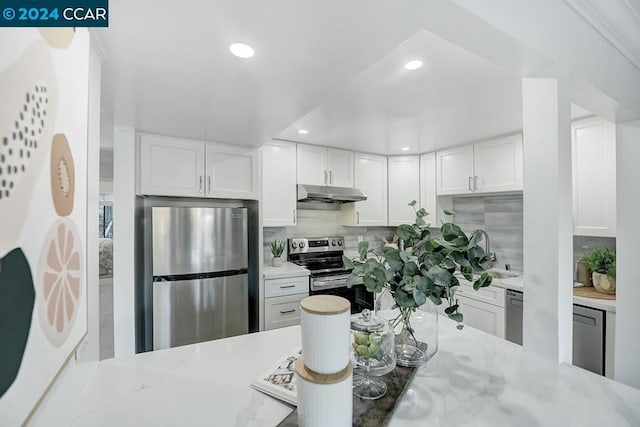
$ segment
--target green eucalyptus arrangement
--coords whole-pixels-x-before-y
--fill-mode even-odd
[[[270,246],[271,252],[274,257],[281,257],[281,256],[284,251],[285,246],[283,241],[279,241],[277,240],[272,242],[271,241]]]
[[[610,277],[616,277],[616,252],[606,248],[596,248],[582,255],[580,259],[591,271],[603,274],[605,274]]]
[[[458,277],[471,281],[475,290],[489,286],[493,280],[485,271],[492,266],[492,259],[479,244],[483,236],[477,232],[468,237],[459,226],[451,222],[443,222],[440,229],[441,237],[433,237],[424,218],[429,214],[422,208],[416,210],[416,200],[408,204],[414,209],[416,216],[414,224],[403,224],[397,227],[397,235],[404,243],[403,249],[392,246],[384,246],[381,253],[377,253],[369,247],[369,242],[363,241],[358,244],[359,257],[352,259],[344,257],[344,264],[353,269],[347,283],[349,287],[361,280],[368,291],[377,293],[385,289],[392,295],[395,303],[393,309],[399,309],[399,314],[391,326],[395,327],[402,321],[406,330],[413,336],[410,320],[412,313],[429,299],[436,305],[441,305],[444,299],[449,303],[445,311],[447,316],[458,323],[458,329],[462,329],[463,315],[455,298],[455,290],[460,285]],[[444,211],[445,215],[452,216],[452,212]]]

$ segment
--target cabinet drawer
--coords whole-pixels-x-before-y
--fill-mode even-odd
[[[308,276],[304,276],[300,277],[296,277],[279,279],[271,279],[265,280],[265,297],[267,298],[283,296],[287,295],[304,294],[308,295],[309,289],[309,280]]]
[[[459,281],[461,286],[456,290],[457,294],[462,295],[475,300],[488,303],[500,307],[505,307],[505,297],[506,299],[505,289],[494,286],[479,289],[478,291],[474,291],[472,282],[461,279]]]
[[[265,299],[265,329],[268,330],[297,325],[300,323],[300,301],[305,298],[307,294],[270,298]]]

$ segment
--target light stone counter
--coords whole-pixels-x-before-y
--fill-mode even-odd
[[[290,262],[283,261],[282,266],[278,267],[274,267],[270,265],[264,265],[263,269],[264,279],[276,279],[293,277],[310,276],[310,271],[302,267]]]
[[[250,381],[270,367],[288,351],[299,346],[299,326],[142,354],[132,357],[72,366],[59,380],[32,420],[33,426],[237,426],[276,426],[291,410],[289,406],[249,388]],[[451,320],[440,318],[440,349],[433,359],[417,374],[392,418],[391,427],[422,426],[640,426],[640,391],[572,366],[563,366],[524,352],[521,347],[469,327],[458,332]]]

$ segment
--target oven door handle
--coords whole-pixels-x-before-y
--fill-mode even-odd
[[[313,288],[316,289],[329,288],[342,287],[346,287],[347,278],[341,278],[337,279],[333,279],[313,280]]]

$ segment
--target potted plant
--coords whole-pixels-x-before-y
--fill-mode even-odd
[[[376,253],[365,240],[358,245],[359,257],[354,259],[344,258],[345,264],[353,269],[348,280],[348,287],[361,280],[368,291],[386,294],[388,299],[392,301],[395,318],[390,319],[393,327],[402,326],[401,332],[396,336],[396,345],[399,365],[414,366],[427,360],[433,353],[428,354],[428,343],[420,342],[412,325],[412,316],[424,305],[432,304],[439,305],[446,300],[449,306],[444,310],[447,316],[459,323],[457,329],[462,329],[463,316],[455,297],[455,292],[461,278],[471,281],[475,290],[489,286],[493,279],[484,271],[492,266],[492,261],[490,257],[479,244],[482,238],[481,234],[477,232],[468,237],[459,226],[451,222],[444,222],[440,229],[442,237],[433,237],[424,218],[429,214],[423,209],[416,210],[416,202],[412,201],[409,205],[413,207],[416,214],[415,224],[403,224],[397,227],[397,235],[403,243],[399,248],[388,245],[383,247],[381,253]],[[406,342],[412,343],[414,356],[406,353]],[[435,346],[437,351],[437,322],[436,324]],[[452,216],[451,212],[445,211],[445,215]],[[420,356],[420,351],[426,354]]]
[[[270,243],[270,247],[273,258],[272,259],[272,266],[276,267],[280,267],[282,264],[281,256],[284,251],[284,242],[276,240]]]
[[[584,254],[580,259],[592,272],[592,279],[594,288],[599,292],[607,294],[615,294],[616,290],[616,252],[606,248],[597,248]]]

